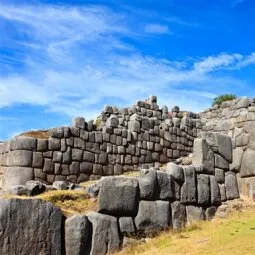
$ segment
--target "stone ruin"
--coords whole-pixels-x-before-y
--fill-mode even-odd
[[[25,150],[26,138],[5,143],[2,159],[4,158],[3,184],[21,185],[28,180],[35,179],[50,183],[62,176],[66,180],[77,182],[81,174],[87,175],[86,179],[95,179],[102,175],[120,174],[130,166],[140,170],[139,178],[120,176],[104,176],[95,183],[99,191],[97,212],[91,212],[86,215],[76,215],[66,219],[59,209],[47,202],[36,199],[0,199],[0,244],[1,254],[110,254],[121,249],[126,238],[137,235],[142,236],[152,232],[171,228],[180,229],[199,220],[210,220],[215,214],[219,206],[225,201],[239,198],[240,194],[253,196],[255,170],[252,163],[254,157],[249,157],[254,152],[253,145],[253,135],[255,124],[253,100],[246,98],[241,98],[210,109],[198,115],[188,113],[184,116],[178,115],[178,111],[174,112],[172,117],[168,114],[163,114],[163,110],[151,110],[161,112],[161,119],[158,125],[154,117],[145,117],[141,111],[131,112],[128,120],[120,121],[122,115],[116,111],[108,114],[107,118],[102,118],[101,127],[96,130],[91,123],[85,123],[79,118],[72,127],[54,129],[50,131],[51,137],[47,140],[48,146],[46,152],[39,152],[42,157],[40,168],[34,167],[35,157],[38,153],[38,146],[41,142],[37,138],[36,145]],[[62,171],[64,153],[69,149],[71,153],[69,164],[69,171],[71,171],[73,162],[78,162],[80,169],[76,174],[63,175],[54,173],[57,164]],[[23,179],[18,176],[20,182],[15,182],[15,178],[9,174],[14,168],[19,169],[24,168],[23,173],[28,169],[33,174]],[[88,133],[88,138],[94,133],[94,142],[88,140],[84,141],[84,148],[77,147],[77,141],[81,141],[80,133]],[[28,151],[31,155],[29,159],[30,165],[20,165],[21,159],[18,155],[22,151]],[[181,156],[186,156],[192,152],[190,165],[176,164],[184,161],[177,158]],[[92,170],[88,173],[81,172],[81,166],[83,162],[92,164]],[[86,143],[99,145],[98,150],[90,151],[86,148]],[[45,172],[45,162],[52,162],[53,167],[51,173]],[[73,158],[73,152],[77,150],[83,151],[83,157]],[[60,162],[54,162],[54,152],[62,153]],[[99,175],[94,172],[94,165],[102,165],[102,170]],[[93,162],[85,160],[84,156],[89,151],[93,157]],[[109,161],[110,155],[120,156],[120,161]],[[56,151],[51,146],[52,140],[61,146]],[[131,140],[121,134],[124,129],[132,136]],[[98,161],[102,152],[106,154],[107,161]],[[150,124],[148,130],[142,124],[144,117]],[[45,174],[43,179],[36,176],[36,169]],[[130,145],[134,145],[135,150],[133,154],[127,151]],[[112,148],[116,147],[116,155],[113,150],[107,151],[108,144],[112,144]],[[122,138],[122,145],[116,145],[117,137]],[[119,146],[124,146],[125,154],[119,153]],[[17,161],[11,155],[13,151],[17,151]],[[113,169],[110,173],[103,170],[109,169],[109,165],[113,165]],[[97,134],[102,134],[102,140],[96,140]],[[109,134],[109,140],[104,141],[104,134]],[[152,157],[153,152],[160,154],[156,159]],[[115,143],[111,143],[112,135],[116,135]],[[159,144],[163,148],[159,152],[155,149]],[[135,157],[139,158],[137,165],[132,161]],[[115,171],[116,165],[120,166],[122,171]],[[165,168],[158,167],[163,163],[167,163]],[[138,104],[134,109],[143,109]],[[131,161],[126,161],[126,156],[130,156]],[[73,140],[72,147],[69,143],[68,139]],[[50,151],[51,157],[44,155]],[[48,175],[54,176],[50,182]],[[62,144],[66,150],[61,152]],[[16,166],[9,163],[18,162]],[[151,158],[144,154],[143,149]],[[123,145],[125,137],[127,144]],[[143,161],[138,162],[141,156]],[[101,116],[106,116],[104,111]],[[137,149],[141,154],[136,154]],[[145,140],[144,136],[149,138]],[[153,146],[149,147],[151,142]]]

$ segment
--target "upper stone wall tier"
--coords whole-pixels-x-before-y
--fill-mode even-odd
[[[230,170],[238,172],[240,188],[241,193],[251,193],[250,191],[255,189],[255,185],[254,181],[249,182],[249,181],[242,180],[242,178],[255,176],[255,99],[250,99],[246,97],[242,97],[231,101],[223,102],[220,106],[216,105],[200,114],[202,125],[202,130],[208,132],[214,131],[223,133],[228,135],[232,138],[233,154],[233,162],[230,166]]]
[[[60,127],[49,129],[49,139],[38,139],[30,137],[16,137],[8,141],[4,142],[0,149],[0,163],[2,175],[2,186],[23,184],[27,178],[43,181],[50,184],[59,180],[68,181],[76,183],[100,178],[101,176],[122,174],[125,171],[139,169],[142,165],[157,166],[173,161],[192,152],[193,144],[194,140],[201,129],[201,123],[197,114],[181,112],[177,106],[173,108],[170,115],[166,106],[159,110],[156,97],[151,97],[144,102],[139,101],[135,107],[127,108],[123,111],[106,106],[107,117],[103,122],[94,124],[93,121],[86,122],[83,117],[76,117],[70,127]]]

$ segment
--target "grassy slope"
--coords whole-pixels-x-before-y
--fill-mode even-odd
[[[199,255],[214,255],[218,254],[231,255],[250,255],[255,254],[255,209],[241,212],[237,212],[225,219],[215,219],[210,222],[202,222],[179,233],[165,232],[141,245],[135,245],[128,247],[118,254],[123,255],[135,254],[157,255],[169,254],[180,255],[184,254],[186,255],[190,254]]]

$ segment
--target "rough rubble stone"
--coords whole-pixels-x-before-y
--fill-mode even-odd
[[[41,254],[63,254],[64,249],[62,229],[64,216],[59,209],[50,203],[39,199],[20,199],[13,198],[9,199],[1,199],[0,202],[0,247],[0,254]]]
[[[110,254],[120,250],[120,239],[118,231],[118,225],[117,218],[116,218],[112,216],[102,214],[94,212],[88,212],[87,216],[89,220],[92,225],[92,239],[90,255]]]
[[[46,190],[46,186],[42,182],[38,181],[31,180],[26,182],[27,191],[27,195],[29,196],[33,196],[38,195],[42,193]]]
[[[135,222],[136,228],[139,232],[149,232],[168,228],[170,224],[170,213],[169,202],[165,201],[140,201],[139,206],[138,214],[135,218]]]
[[[88,254],[89,246],[89,235],[91,231],[89,222],[87,216],[78,215],[74,215],[66,220],[65,223],[65,241],[66,255],[77,255]]]
[[[137,212],[138,200],[139,193],[138,184],[138,180],[134,178],[122,177],[104,177],[101,182],[101,187],[99,195],[98,212],[116,216],[135,216]]]
[[[57,190],[67,190],[69,185],[68,182],[64,181],[54,181],[52,185],[52,187],[56,189]]]

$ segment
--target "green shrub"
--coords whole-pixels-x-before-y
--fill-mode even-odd
[[[221,95],[215,98],[214,99],[212,103],[212,106],[216,105],[220,105],[222,102],[236,99],[237,98],[236,95],[232,94],[223,94],[225,95]]]

